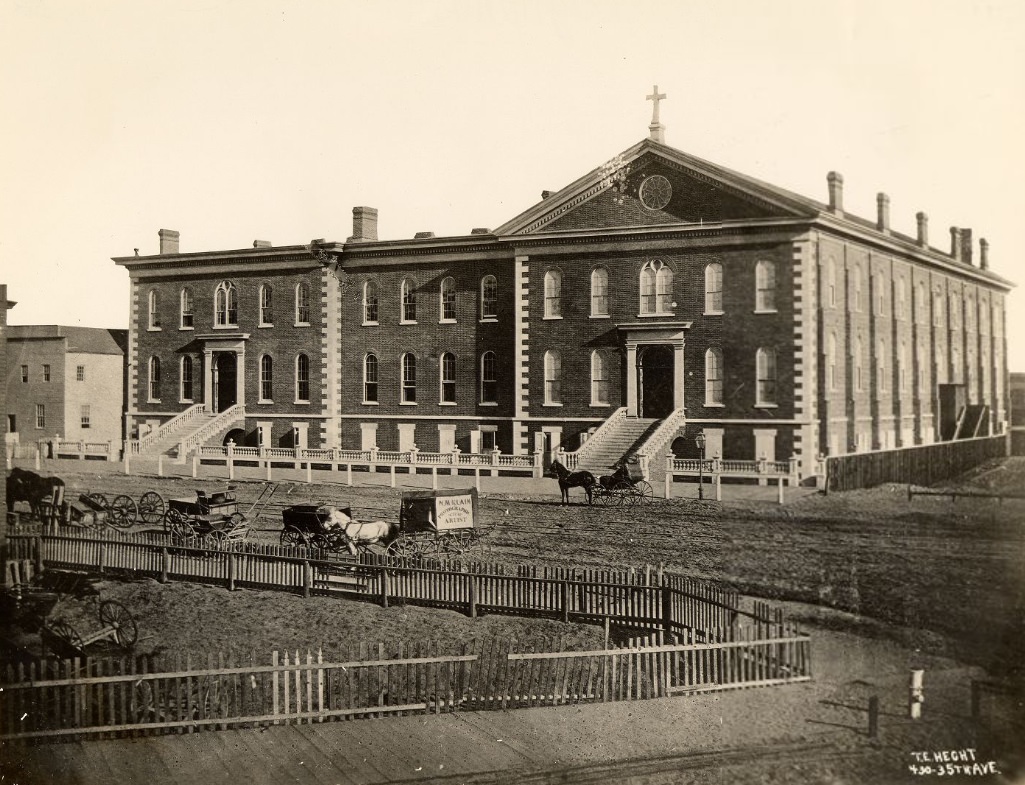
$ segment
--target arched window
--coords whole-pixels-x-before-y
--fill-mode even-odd
[[[401,323],[415,323],[417,316],[417,305],[415,283],[412,278],[407,278],[402,281],[401,288]]]
[[[259,320],[261,326],[269,326],[273,324],[272,290],[271,286],[265,284],[260,287],[259,295],[260,299],[259,308]]]
[[[608,287],[608,270],[604,267],[595,267],[591,273],[591,311],[590,315],[593,317],[601,317],[609,315]]]
[[[310,325],[310,304],[309,287],[305,282],[301,282],[296,285],[295,292],[295,321],[296,325]]]
[[[237,311],[236,288],[231,282],[223,281],[215,288],[215,326],[237,326]]]
[[[497,279],[492,275],[487,275],[482,279],[481,286],[481,319],[495,319],[498,315],[498,288]]]
[[[456,359],[454,354],[447,352],[441,355],[440,362],[440,400],[444,403],[456,403]]]
[[[193,300],[193,294],[191,288],[185,287],[181,290],[180,297],[180,327],[188,329],[194,327]]]
[[[660,260],[653,260],[646,263],[641,270],[640,279],[640,311],[641,315],[664,314],[672,314],[673,271]]]
[[[776,271],[774,263],[762,260],[756,264],[755,276],[756,280],[756,311],[774,311],[776,307]]]
[[[556,405],[561,404],[561,379],[562,367],[560,354],[556,351],[547,351],[544,356],[544,371],[545,393],[544,404],[549,405]]]
[[[269,402],[273,400],[273,358],[269,355],[263,355],[260,360],[259,387],[259,395],[261,401]]]
[[[148,298],[148,328],[154,330],[159,329],[160,325],[159,312],[159,297],[156,290],[150,290]]]
[[[757,405],[775,405],[777,401],[776,390],[777,378],[776,353],[773,348],[758,348],[756,355],[757,395]]]
[[[836,353],[837,347],[836,334],[831,332],[827,338],[826,358],[827,378],[827,389],[832,390],[836,390],[837,374],[837,358]]]
[[[159,401],[161,392],[160,388],[161,380],[161,374],[160,361],[158,357],[152,356],[149,361],[149,401]]]
[[[561,301],[561,287],[562,279],[561,272],[557,270],[550,270],[546,272],[544,279],[544,318],[561,318],[562,314]]]
[[[364,324],[377,324],[379,315],[379,304],[377,284],[371,280],[364,283],[363,298],[363,310],[364,314],[363,318]]]
[[[493,351],[486,351],[481,358],[481,403],[497,403],[497,378],[496,355]]]
[[[363,370],[363,401],[366,403],[374,403],[378,402],[378,359],[374,353],[369,353],[364,357]]]
[[[599,349],[591,352],[591,406],[607,406],[609,402],[609,362],[608,355]]]
[[[180,400],[183,402],[191,402],[193,399],[193,360],[191,356],[186,355],[181,357],[180,364]]]
[[[877,340],[877,388],[880,392],[886,389],[886,367],[887,348],[883,339]]]
[[[454,278],[447,277],[442,280],[440,288],[440,317],[441,321],[450,322],[456,321],[456,286]]]
[[[402,356],[401,363],[402,382],[401,383],[401,403],[416,403],[416,357],[411,353],[407,353]]]
[[[836,303],[836,265],[833,258],[829,257],[826,261],[824,280],[825,280],[825,301],[827,306],[831,308],[835,307]]]
[[[705,268],[705,302],[704,309],[706,313],[721,313],[723,310],[723,272],[722,265],[717,262],[709,263]]]
[[[296,402],[309,402],[310,398],[310,364],[309,357],[305,354],[301,353],[296,357],[295,370],[295,378]]]
[[[721,405],[724,401],[723,355],[721,350],[716,347],[709,347],[705,353],[705,405]]]

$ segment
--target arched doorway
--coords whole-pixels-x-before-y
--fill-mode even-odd
[[[638,387],[639,415],[645,418],[655,418],[660,419],[668,416],[674,410],[674,385],[675,365],[673,348],[666,345],[651,345],[643,348],[638,354],[638,367],[637,371]]]
[[[215,359],[213,380],[215,411],[220,412],[224,411],[237,403],[237,355],[233,352],[218,352]]]

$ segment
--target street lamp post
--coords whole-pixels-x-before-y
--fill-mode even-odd
[[[706,439],[703,431],[700,431],[695,439],[696,444],[700,452],[699,465],[699,492],[698,496],[699,500],[703,500],[703,472],[705,456]]]

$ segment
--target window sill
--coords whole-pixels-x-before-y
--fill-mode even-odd
[[[653,313],[641,313],[637,314],[637,318],[645,319],[647,318],[670,317],[675,317],[675,312],[655,312]]]
[[[236,323],[234,324],[216,324],[212,326],[214,330],[238,330],[238,324]]]
[[[440,406],[457,406],[458,404],[457,402],[453,401],[439,401],[438,404]]]
[[[479,402],[477,406],[486,407],[496,407],[499,405],[497,401],[489,401],[487,402]]]
[[[258,325],[258,329],[271,328],[275,325],[272,323],[261,323]]]
[[[454,319],[446,319],[444,318],[439,320],[438,324],[456,324],[458,320]]]
[[[310,406],[310,401],[306,400],[296,400],[292,402],[296,405],[306,406]]]
[[[499,320],[497,317],[484,317],[479,320],[479,323],[484,324],[497,324]]]
[[[400,320],[399,324],[402,325],[416,325],[418,321],[414,320]]]
[[[258,405],[271,405],[274,403],[273,400],[261,399],[257,401]]]
[[[707,402],[703,404],[705,408],[725,408],[725,403],[719,403]]]
[[[611,405],[608,403],[592,403],[588,405],[590,408],[599,409],[605,409],[610,408]]]
[[[362,400],[362,405],[367,406],[378,406],[380,405],[378,401],[372,401],[364,400],[363,402]]]
[[[589,318],[594,319],[609,319],[612,317],[608,314],[590,314]]]
[[[299,328],[308,327],[312,326],[310,322],[294,322],[293,326]]]
[[[546,402],[542,404],[543,407],[554,408],[559,408],[563,407],[563,403],[556,403]]]
[[[147,332],[161,332],[162,328],[158,326],[158,327],[149,326],[148,328],[147,326]]]
[[[154,399],[150,398],[146,400],[147,404],[157,404],[161,403],[161,399]]]
[[[564,316],[558,315],[560,316],[551,316],[547,315],[542,317],[542,320],[562,320]]]
[[[711,311],[706,311],[702,314],[705,316],[722,316],[725,312],[722,310],[713,310]]]
[[[179,399],[179,404],[194,404],[194,400],[192,399]]]
[[[363,323],[362,321],[362,326],[379,326],[379,321],[364,321]]]
[[[779,405],[775,403],[756,403],[754,408],[759,409],[776,409]]]
[[[400,401],[399,404],[401,406],[416,406],[419,404],[415,401]]]
[[[179,329],[181,331],[194,331],[194,326],[180,326]]]
[[[774,314],[778,313],[778,309],[772,308],[774,309],[756,309],[752,312],[755,314]]]

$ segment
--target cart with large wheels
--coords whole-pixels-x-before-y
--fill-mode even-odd
[[[336,552],[347,551],[350,541],[343,529],[333,525],[332,518],[337,509],[351,520],[351,507],[337,508],[321,505],[311,505],[305,504],[292,506],[282,510],[283,528],[279,540],[280,544],[285,547],[303,547]]]
[[[399,520],[400,534],[391,544],[388,550],[389,554],[402,557],[461,554],[479,544],[481,537],[479,530],[475,528],[478,505],[476,488],[465,489],[417,491],[402,493]]]
[[[653,488],[637,470],[637,463],[620,463],[612,475],[599,477],[598,482],[592,487],[591,503],[603,506],[631,506],[650,503],[654,497]]]
[[[99,603],[98,614],[101,629],[84,636],[71,624],[62,620],[49,621],[41,630],[42,643],[44,648],[60,659],[71,659],[84,656],[86,647],[99,641],[109,639],[123,649],[130,649],[138,639],[138,628],[133,616],[124,605],[116,601],[110,600]]]

